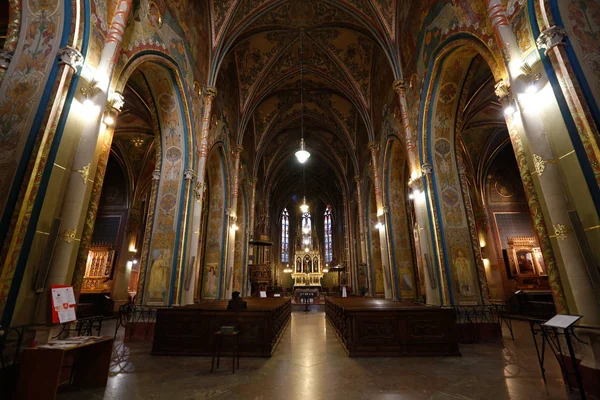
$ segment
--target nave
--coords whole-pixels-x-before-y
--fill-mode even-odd
[[[556,361],[551,357],[546,361],[547,385],[543,385],[529,328],[524,324],[515,322],[515,341],[511,341],[509,332],[505,329],[503,341],[461,345],[462,357],[362,358],[347,357],[324,313],[313,308],[311,312],[295,311],[272,358],[242,358],[240,366],[233,375],[230,370],[231,362],[229,357],[222,358],[220,369],[210,375],[211,357],[150,356],[150,342],[116,342],[107,388],[59,394],[58,400],[99,399],[268,399],[383,399],[387,400],[440,399],[569,399]],[[104,328],[106,334],[111,335],[115,327],[108,324]]]

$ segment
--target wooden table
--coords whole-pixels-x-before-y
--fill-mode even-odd
[[[68,382],[79,388],[91,388],[105,386],[107,382],[113,346],[113,337],[90,337],[87,342],[67,347],[41,347],[24,350],[21,356],[20,371],[17,393],[17,399],[33,399],[38,400],[55,399],[58,388],[61,384]],[[54,343],[60,343],[65,341],[55,341]]]

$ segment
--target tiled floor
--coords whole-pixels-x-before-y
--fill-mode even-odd
[[[60,394],[59,399],[209,399],[374,399],[568,399],[567,391],[563,383],[557,363],[550,353],[546,362],[548,382],[546,386],[542,381],[532,340],[526,325],[516,325],[516,341],[511,341],[506,331],[504,343],[461,345],[462,357],[434,358],[388,358],[352,359],[347,357],[331,328],[326,322],[324,313],[295,311],[274,356],[269,359],[241,359],[241,368],[232,376],[230,358],[224,359],[218,372],[209,374],[211,359],[206,357],[171,357],[150,355],[150,343],[133,343],[117,346],[108,384],[105,389]]]

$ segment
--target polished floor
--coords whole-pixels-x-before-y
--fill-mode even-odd
[[[549,352],[547,363],[547,385],[542,381],[532,339],[525,325],[516,325],[516,341],[512,341],[506,331],[504,343],[461,345],[462,357],[433,358],[372,358],[352,359],[347,357],[330,326],[326,322],[324,313],[295,311],[274,356],[269,359],[241,359],[241,368],[232,375],[230,358],[225,359],[217,372],[210,374],[211,359],[206,357],[174,357],[150,355],[150,343],[119,343],[116,347],[107,388],[90,391],[59,394],[59,399],[252,399],[307,399],[311,400],[330,399],[408,399],[569,399],[568,393],[555,360]]]

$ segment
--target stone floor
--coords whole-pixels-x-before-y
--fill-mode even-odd
[[[556,361],[549,352],[547,363],[547,386],[543,383],[528,326],[515,324],[516,341],[512,341],[506,331],[503,343],[461,345],[462,357],[434,358],[370,358],[352,359],[347,357],[330,326],[326,322],[324,313],[295,311],[273,357],[269,359],[241,359],[241,368],[232,375],[230,358],[225,359],[216,373],[209,374],[211,358],[203,357],[150,356],[151,343],[117,344],[107,388],[92,391],[63,393],[57,398],[64,400],[79,399],[288,399],[386,399],[569,399]]]

